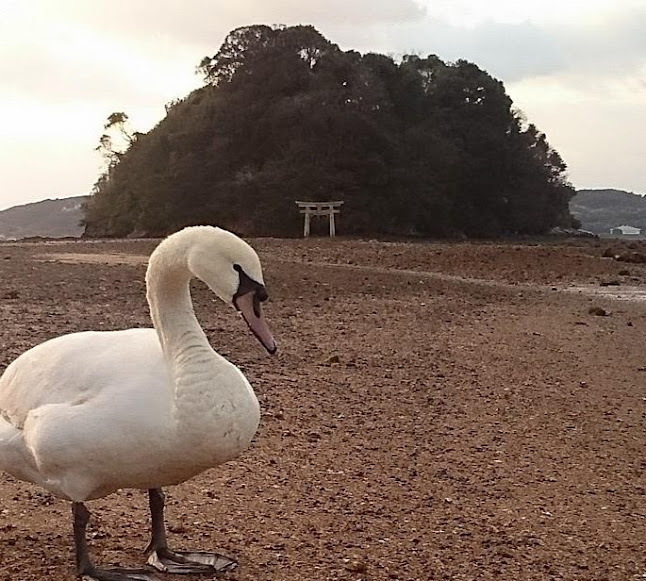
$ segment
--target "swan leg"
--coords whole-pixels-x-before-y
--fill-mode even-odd
[[[85,580],[108,581],[159,581],[157,577],[149,571],[144,569],[133,569],[115,568],[107,569],[97,568],[93,563],[90,557],[86,539],[86,528],[90,517],[90,513],[82,502],[72,502],[74,536],[76,555],[76,560],[77,574]]]
[[[237,566],[237,562],[221,554],[201,552],[173,552],[168,547],[164,518],[164,495],[161,489],[149,489],[149,496],[152,524],[152,539],[146,550],[148,556],[148,564],[163,572],[179,574],[213,574],[231,571]]]

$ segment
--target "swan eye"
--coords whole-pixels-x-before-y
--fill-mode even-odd
[[[234,268],[239,274],[239,283],[237,291],[234,296],[234,304],[236,298],[248,293],[254,293],[254,309],[257,310],[260,302],[264,302],[269,298],[265,286],[250,278],[239,265],[234,264]]]

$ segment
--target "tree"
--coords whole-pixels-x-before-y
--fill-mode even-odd
[[[102,134],[99,140],[99,144],[95,149],[106,159],[108,166],[115,165],[126,150],[132,146],[140,134],[132,130],[129,125],[129,118],[127,114],[123,112],[114,112],[108,116],[107,120],[104,126],[106,133]]]
[[[205,77],[205,86],[166,106],[166,117],[146,135],[131,133],[124,112],[110,115],[100,147],[109,155],[109,167],[97,184],[86,211],[88,235],[162,234],[191,223],[215,223],[245,234],[295,235],[301,230],[295,199],[344,199],[343,232],[360,234],[449,235],[490,236],[508,232],[542,232],[554,225],[570,223],[567,200],[573,191],[567,180],[565,163],[536,128],[523,122],[502,84],[476,65],[463,60],[448,64],[435,55],[407,56],[397,63],[389,56],[343,51],[310,26],[272,27],[257,25],[232,30],[216,54],[201,61],[198,69]],[[114,147],[117,137],[124,148]]]
[[[196,69],[202,74],[206,82],[217,86],[222,83],[231,81],[238,70],[262,54],[270,41],[276,35],[276,30],[268,26],[262,25],[257,25],[237,28],[228,34],[218,52],[212,57],[204,57]]]

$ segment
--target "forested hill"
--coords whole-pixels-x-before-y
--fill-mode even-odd
[[[609,233],[610,229],[623,225],[634,226],[646,231],[646,198],[629,192],[612,189],[601,189],[599,190],[579,190],[576,195],[571,201],[570,206],[571,212],[581,223],[581,227],[598,234]]]
[[[463,60],[448,64],[436,56],[404,56],[398,63],[388,56],[341,50],[310,26],[281,27],[251,26],[233,30],[213,57],[205,57],[198,67],[205,79],[204,87],[167,106],[167,116],[146,135],[130,131],[125,112],[111,114],[99,144],[110,164],[105,174],[99,178],[85,213],[88,236],[159,235],[188,224],[215,223],[244,234],[298,235],[302,224],[294,200],[345,200],[338,229],[345,234],[377,234],[493,236],[502,233],[540,233],[556,225],[571,226],[568,202],[574,192],[567,180],[565,163],[534,124],[527,124],[515,109],[502,83],[474,64]]]

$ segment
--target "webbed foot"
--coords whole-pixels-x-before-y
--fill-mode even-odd
[[[150,554],[147,563],[161,572],[166,572],[172,574],[214,574],[232,571],[237,565],[236,561],[221,554],[204,552],[175,552],[163,547],[153,550]]]
[[[89,554],[86,538],[86,528],[89,520],[90,514],[82,502],[73,502],[72,507],[74,522],[74,537],[75,541],[77,573],[80,578],[89,581],[159,581],[158,577],[148,569],[102,568],[96,567],[92,561]]]
[[[106,569],[102,568],[91,567],[84,571],[79,573],[80,577],[85,581],[159,581],[158,577],[150,571],[145,569],[137,569],[115,568]]]

